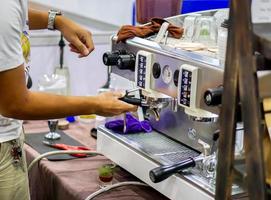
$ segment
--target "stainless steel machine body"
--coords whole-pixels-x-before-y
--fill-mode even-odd
[[[205,102],[204,94],[210,88],[216,88],[222,85],[223,79],[223,69],[219,64],[219,60],[214,57],[205,55],[200,53],[191,52],[172,47],[170,44],[180,42],[172,38],[165,39],[163,44],[155,42],[155,37],[144,39],[136,37],[125,42],[127,43],[116,43],[116,35],[112,39],[112,52],[117,52],[124,55],[120,61],[116,65],[126,67],[121,67],[111,66],[111,71],[114,76],[121,79],[126,79],[128,85],[141,88],[148,94],[154,95],[158,101],[163,98],[171,99],[169,105],[159,110],[159,120],[146,112],[144,112],[144,117],[149,120],[154,129],[153,133],[143,134],[145,133],[121,135],[113,132],[101,126],[98,130],[97,150],[104,154],[119,165],[127,170],[166,196],[171,199],[213,199],[215,184],[215,177],[216,147],[214,138],[219,128],[218,120],[219,106],[208,106]],[[153,183],[149,177],[149,171],[158,166],[174,164],[188,158],[199,158],[203,155],[203,162],[201,162],[194,167],[176,174],[159,183]],[[181,15],[166,19],[170,22],[178,26],[182,26],[185,15]],[[243,190],[239,187],[233,187],[233,194],[240,194]],[[216,12],[214,11],[200,13],[203,15],[212,15]],[[242,141],[242,130],[240,130],[240,136],[239,141]],[[134,66],[132,65],[131,58],[134,62]],[[127,65],[120,62],[127,62]],[[187,82],[186,77],[190,77]]]

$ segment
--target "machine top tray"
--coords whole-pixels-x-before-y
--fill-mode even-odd
[[[154,36],[153,36],[149,38],[142,38],[136,37],[132,39],[127,40],[126,43],[128,45],[140,47],[141,49],[150,50],[166,55],[169,57],[190,61],[193,60],[196,62],[213,66],[214,67],[222,69],[222,68],[219,63],[219,59],[216,58],[214,53],[213,53],[209,51],[188,51],[173,45],[172,45],[176,39],[170,38],[168,38],[169,44],[159,44],[153,41],[153,37],[156,37]],[[118,37],[113,38],[116,40],[117,38]]]

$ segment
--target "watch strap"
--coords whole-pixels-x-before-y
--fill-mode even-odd
[[[61,15],[63,14],[59,11],[55,10],[49,10],[48,15],[48,23],[47,28],[50,30],[55,30],[55,20],[56,16]]]

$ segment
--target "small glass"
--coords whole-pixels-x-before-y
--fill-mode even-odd
[[[242,128],[241,130],[237,130],[236,133],[235,149],[235,156],[237,156],[242,157],[244,153],[244,131]]]
[[[48,120],[48,125],[50,132],[49,130],[49,134],[48,132],[44,137],[49,140],[53,140],[60,139],[61,136],[58,132],[57,134],[58,119],[50,119],[52,120]]]
[[[203,162],[203,171],[207,179],[208,177],[209,181],[209,182],[211,185],[215,185],[216,177],[217,160],[217,156],[216,153],[213,153],[213,154],[205,158]]]
[[[102,165],[98,170],[98,177],[99,185],[101,188],[105,188],[104,187],[112,185],[113,180],[114,176],[115,166],[114,164],[104,164],[106,165]]]
[[[196,26],[194,41],[195,42],[197,42],[205,44],[209,46],[214,46],[216,45],[217,37],[217,29],[214,17],[210,16],[202,16],[197,19]]]

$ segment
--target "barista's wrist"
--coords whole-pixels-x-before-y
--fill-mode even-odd
[[[70,34],[74,33],[75,30],[77,30],[77,26],[78,27],[76,23],[75,23],[71,20],[62,15],[60,16],[56,16],[55,21],[55,29],[61,32],[64,36],[65,38],[65,34],[71,35]]]
[[[55,20],[55,24],[54,25],[56,30],[59,30],[61,32],[63,29],[65,25],[65,17],[63,15],[60,15],[56,16]]]

